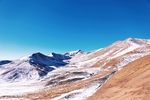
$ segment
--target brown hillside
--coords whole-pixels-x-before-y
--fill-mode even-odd
[[[150,55],[148,55],[133,62],[124,67],[121,71],[118,72],[109,80],[93,95],[87,100],[150,100]]]

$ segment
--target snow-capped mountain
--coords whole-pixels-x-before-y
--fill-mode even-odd
[[[38,52],[39,53],[34,53],[32,54],[21,58],[13,61],[7,64],[3,65],[0,66],[0,78],[3,80],[11,82],[16,81],[26,80],[37,79],[41,78],[41,77],[46,75],[51,71],[58,67],[64,66],[68,63],[62,61],[62,60],[58,59],[59,56],[57,56],[53,53],[54,56],[52,57],[50,57]]]
[[[74,56],[84,54],[85,52],[81,50],[75,50],[77,51],[73,51],[65,53],[64,55],[67,56],[73,57]]]
[[[21,58],[17,60],[15,60],[7,64],[1,65],[0,66],[0,77],[1,81],[6,81],[10,84],[14,84],[14,83],[10,83],[8,82],[16,82],[16,81],[20,82],[26,80],[28,80],[28,82],[33,81],[33,83],[31,84],[28,83],[28,86],[34,86],[33,84],[40,85],[40,91],[35,89],[36,92],[30,94],[27,93],[32,91],[26,91],[23,96],[19,96],[14,94],[13,98],[22,98],[31,100],[36,98],[38,100],[43,100],[47,99],[54,100],[85,100],[89,98],[91,96],[116,73],[123,69],[125,67],[124,66],[128,65],[132,62],[145,56],[150,54],[150,40],[139,39],[135,38],[129,38],[123,41],[118,41],[105,48],[103,48],[89,52],[90,53],[83,52],[82,50],[78,50],[70,52],[63,54],[52,53],[48,56],[40,53],[35,53]],[[3,95],[1,96],[8,95],[7,98],[12,98],[8,96],[12,93],[8,94],[7,92],[6,94],[2,93]],[[5,90],[4,88],[3,91]]]

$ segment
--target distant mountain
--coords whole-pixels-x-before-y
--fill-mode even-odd
[[[15,84],[13,89],[10,90],[15,92],[10,92],[6,93],[0,92],[4,96],[13,99],[10,95],[14,95],[13,98],[19,98],[30,99],[30,100],[34,99],[43,100],[47,99],[56,100],[88,100],[86,99],[95,100],[102,100],[95,97],[99,97],[99,92],[111,78],[116,77],[114,80],[118,77],[122,76],[116,76],[117,74],[122,72],[126,67],[124,66],[130,66],[130,63],[133,67],[134,62],[139,61],[138,65],[143,63],[138,59],[142,59],[148,55],[150,55],[150,40],[141,39],[133,38],[129,38],[123,41],[118,41],[105,48],[103,48],[89,52],[90,53],[83,52],[82,50],[78,50],[70,52],[63,54],[52,53],[48,56],[41,53],[34,53],[30,55],[21,58],[4,65],[0,65],[0,74],[1,84],[3,81],[8,84],[7,88],[3,88],[3,91],[8,89],[9,86],[12,87],[12,84]],[[23,96],[17,94],[17,97],[14,93],[17,93],[15,86],[20,86],[24,88],[28,85],[28,89],[24,92],[22,91]],[[29,88],[33,88],[34,86],[38,86],[40,88],[34,88],[35,92],[29,93],[31,92]],[[131,67],[131,72],[138,69]],[[27,84],[22,86],[23,83],[20,84],[20,82],[25,82]],[[124,73],[123,76],[129,73]],[[133,83],[138,85],[138,82]],[[108,100],[111,98],[106,99],[104,100]],[[109,82],[108,85],[109,87]],[[126,99],[121,99],[124,100]]]
[[[1,62],[0,60],[0,65],[2,65],[7,64],[11,62],[10,60],[2,60]]]
[[[81,54],[85,53],[85,52],[81,50],[78,50],[74,51],[68,52],[63,55],[67,56],[71,56],[70,57]]]
[[[41,78],[41,77],[46,75],[51,71],[57,68],[58,67],[64,66],[68,63],[62,61],[62,60],[58,59],[59,55],[58,57],[57,55],[53,53],[54,57],[50,57],[38,52],[39,53],[34,53],[32,54],[21,58],[13,61],[12,62],[5,65],[1,65],[0,70],[0,78],[6,81],[12,82],[14,81],[29,80],[33,79],[37,79]]]

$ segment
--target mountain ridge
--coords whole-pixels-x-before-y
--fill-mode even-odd
[[[114,73],[121,71],[121,70],[125,68],[123,67],[145,56],[150,54],[150,40],[141,39],[133,38],[129,38],[125,40],[113,43],[105,48],[103,48],[89,52],[89,53],[84,52],[81,50],[77,50],[75,51],[62,54],[52,53],[49,55],[45,55],[41,53],[37,52],[13,61],[9,63],[4,65],[0,65],[0,74],[1,82],[4,78],[8,84],[8,88],[10,84],[15,84],[17,85],[22,82],[29,81],[25,84],[31,88],[34,86],[30,87],[31,86],[31,82],[33,82],[32,84],[36,84],[40,88],[34,89],[34,92],[29,91],[25,93],[23,92],[24,95],[21,95],[16,97],[14,93],[13,97],[16,98],[27,98],[31,100],[34,99],[33,97],[39,98],[35,100],[39,100],[46,99],[58,100],[62,100],[62,99],[66,100],[67,96],[67,100],[71,100],[78,99],[83,100],[88,99],[88,97],[93,95],[96,91],[100,89],[103,84],[106,84],[109,79],[114,75]],[[8,94],[1,93],[8,96],[6,97],[10,98],[9,95],[11,94],[13,95],[12,93],[6,93]],[[84,91],[89,92],[87,91],[92,90],[87,94],[89,95],[84,94]],[[14,89],[11,89],[16,92],[14,87]],[[40,91],[38,90],[37,89],[40,89]],[[4,88],[3,91],[5,90]]]

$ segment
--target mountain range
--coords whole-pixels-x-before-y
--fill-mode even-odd
[[[148,100],[149,96],[150,86],[149,84],[150,80],[149,78],[150,74],[150,40],[133,38],[129,38],[123,41],[118,41],[110,45],[110,46],[89,52],[85,52],[81,50],[74,51],[63,54],[52,53],[48,55],[45,55],[39,52],[31,54],[21,58],[14,60],[10,61],[6,60],[4,61],[0,61],[0,80],[1,84],[0,85],[3,88],[0,88],[0,100],[33,100],[94,100],[117,100],[115,99],[122,100]]]

